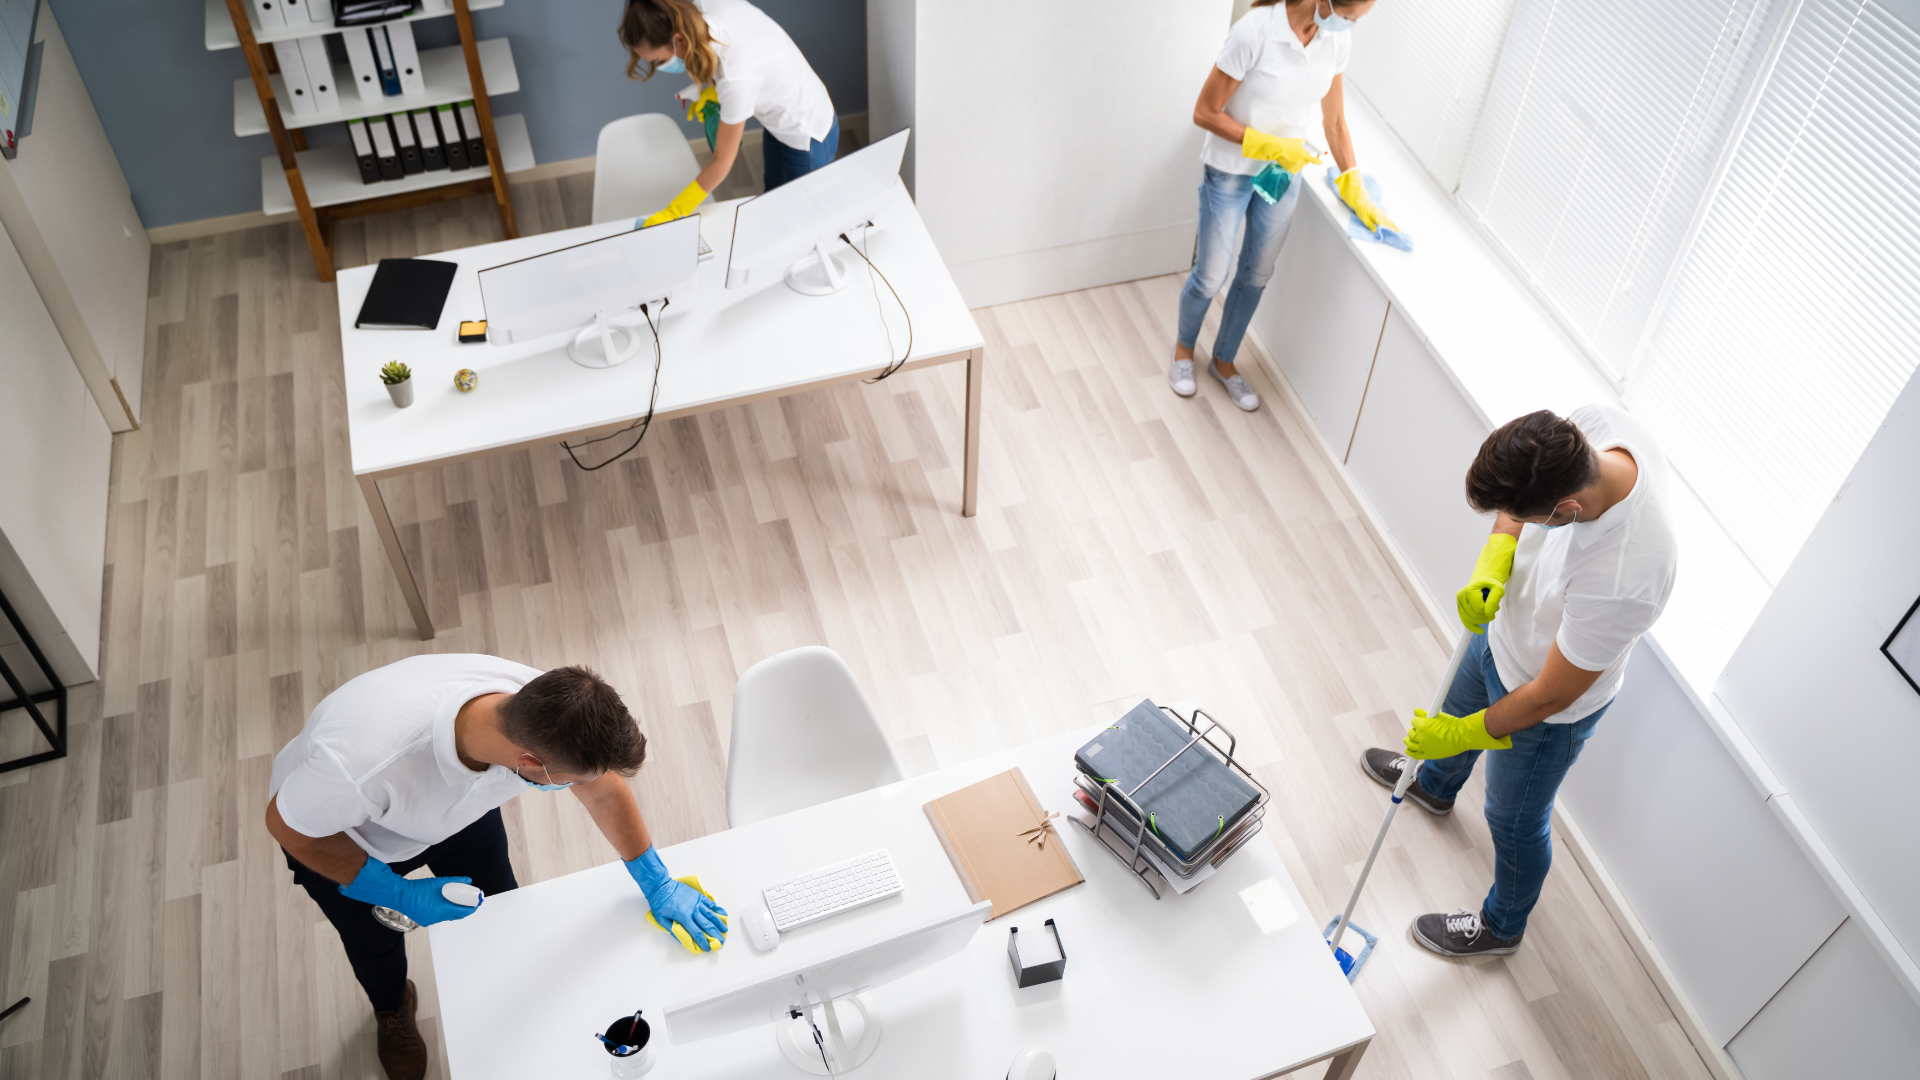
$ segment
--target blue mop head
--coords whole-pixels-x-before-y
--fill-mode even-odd
[[[1359,935],[1365,944],[1357,955],[1349,954],[1345,948],[1334,948],[1333,953],[1343,973],[1351,984],[1356,978],[1361,968],[1370,957],[1378,941],[1377,937],[1350,921],[1346,928],[1346,933]],[[1336,916],[1323,930],[1323,939],[1330,939],[1332,933],[1339,920]]]

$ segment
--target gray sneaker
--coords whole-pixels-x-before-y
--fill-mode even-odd
[[[1458,958],[1510,954],[1517,951],[1524,934],[1508,939],[1497,938],[1485,927],[1481,914],[1460,909],[1451,914],[1426,914],[1418,917],[1411,928],[1417,941],[1430,950],[1443,956]]]
[[[1243,377],[1238,374],[1226,378],[1220,374],[1217,364],[1209,363],[1209,370],[1223,385],[1234,404],[1242,410],[1251,412],[1259,408],[1260,400]]]
[[[1371,748],[1363,752],[1361,763],[1364,772],[1378,783],[1390,789],[1396,787],[1403,770],[1411,764],[1411,758],[1387,749]],[[1415,803],[1428,812],[1437,816],[1446,816],[1454,808],[1454,800],[1437,798],[1425,792],[1416,778],[1406,792],[1406,799]]]
[[[1197,387],[1194,372],[1194,363],[1192,359],[1176,359],[1172,361],[1169,373],[1169,382],[1174,392],[1181,397],[1191,397],[1196,393]]]

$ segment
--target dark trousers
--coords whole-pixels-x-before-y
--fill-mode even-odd
[[[285,858],[297,884],[303,886],[339,934],[355,975],[377,1011],[393,1011],[403,1003],[407,978],[405,936],[382,925],[372,915],[372,905],[341,895],[338,884],[305,866],[288,854]],[[496,808],[465,828],[412,859],[389,865],[401,877],[424,865],[437,876],[467,876],[488,896],[518,887],[509,861],[507,840],[500,811]]]
[[[837,115],[825,139],[812,141],[808,150],[802,151],[787,146],[769,134],[764,134],[763,149],[764,189],[769,191],[834,161],[836,156],[839,133]]]

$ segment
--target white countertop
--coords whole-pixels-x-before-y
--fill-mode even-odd
[[[1055,1050],[1063,1076],[1253,1080],[1369,1039],[1374,1029],[1317,932],[1325,913],[1308,911],[1266,834],[1256,837],[1193,892],[1156,901],[1115,859],[1062,817],[1060,831],[1087,882],[984,925],[965,952],[870,993],[885,1029],[875,1057],[850,1076],[997,1079],[1021,1047],[1040,1042]],[[665,849],[662,858],[674,874],[695,874],[737,921],[763,885],[881,846],[889,848],[906,889],[901,895],[788,933],[772,953],[756,953],[740,934],[712,956],[694,956],[645,921],[645,900],[618,862],[488,898],[478,914],[429,928],[451,1074],[458,1080],[607,1076],[607,1057],[592,1033],[639,1007],[655,1027],[660,1077],[800,1077],[775,1046],[772,1025],[681,1046],[665,1041],[663,1007],[836,954],[967,906],[967,897],[921,808],[929,800],[1018,764],[1048,809],[1069,808],[1073,752],[1099,729],[1089,729]],[[1069,960],[1061,982],[1016,988],[1006,954],[1008,927],[1035,928],[1054,917]]]
[[[355,475],[376,474],[445,459],[637,419],[646,412],[653,371],[651,339],[639,314],[618,321],[638,324],[646,339],[639,356],[613,369],[589,369],[571,362],[565,352],[571,332],[523,345],[458,344],[458,322],[485,317],[476,276],[481,269],[623,232],[632,225],[621,220],[424,256],[460,265],[436,330],[355,330],[353,325],[376,267],[366,266],[338,272],[338,299],[352,463]],[[895,355],[907,342],[906,323],[884,284],[876,289],[865,263],[846,255],[856,268],[850,286],[826,298],[801,295],[776,278],[749,290],[723,288],[737,200],[702,208],[702,233],[715,256],[701,264],[693,285],[662,321],[658,411],[665,414],[874,370],[889,360],[889,330]],[[984,341],[903,186],[878,215],[866,253],[890,281],[912,316],[914,361],[982,347]],[[394,408],[376,372],[386,361],[398,359],[412,367],[416,403],[405,409]],[[477,371],[480,385],[468,394],[455,389],[452,377],[461,367]]]

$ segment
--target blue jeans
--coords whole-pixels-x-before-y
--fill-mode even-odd
[[[1521,934],[1540,893],[1552,859],[1550,819],[1558,788],[1611,702],[1575,723],[1540,723],[1512,734],[1512,749],[1490,752],[1486,781],[1485,812],[1495,850],[1495,882],[1483,903],[1482,916],[1487,930],[1503,940]],[[1493,705],[1509,692],[1501,683],[1485,635],[1476,635],[1447,694],[1445,712],[1457,716],[1468,715]],[[1417,777],[1420,787],[1435,798],[1455,799],[1483,751],[1471,750],[1455,756],[1426,762]]]
[[[1198,243],[1193,269],[1182,291],[1178,308],[1177,341],[1184,348],[1193,348],[1212,299],[1226,282],[1235,243],[1245,222],[1245,237],[1211,356],[1223,363],[1232,363],[1251,318],[1272,275],[1305,181],[1296,174],[1281,199],[1271,205],[1253,192],[1251,176],[1226,173],[1206,165],[1199,191]]]
[[[764,190],[771,190],[832,162],[836,157],[839,132],[839,124],[836,116],[824,140],[813,140],[808,151],[801,151],[786,145],[763,131],[763,154]]]

